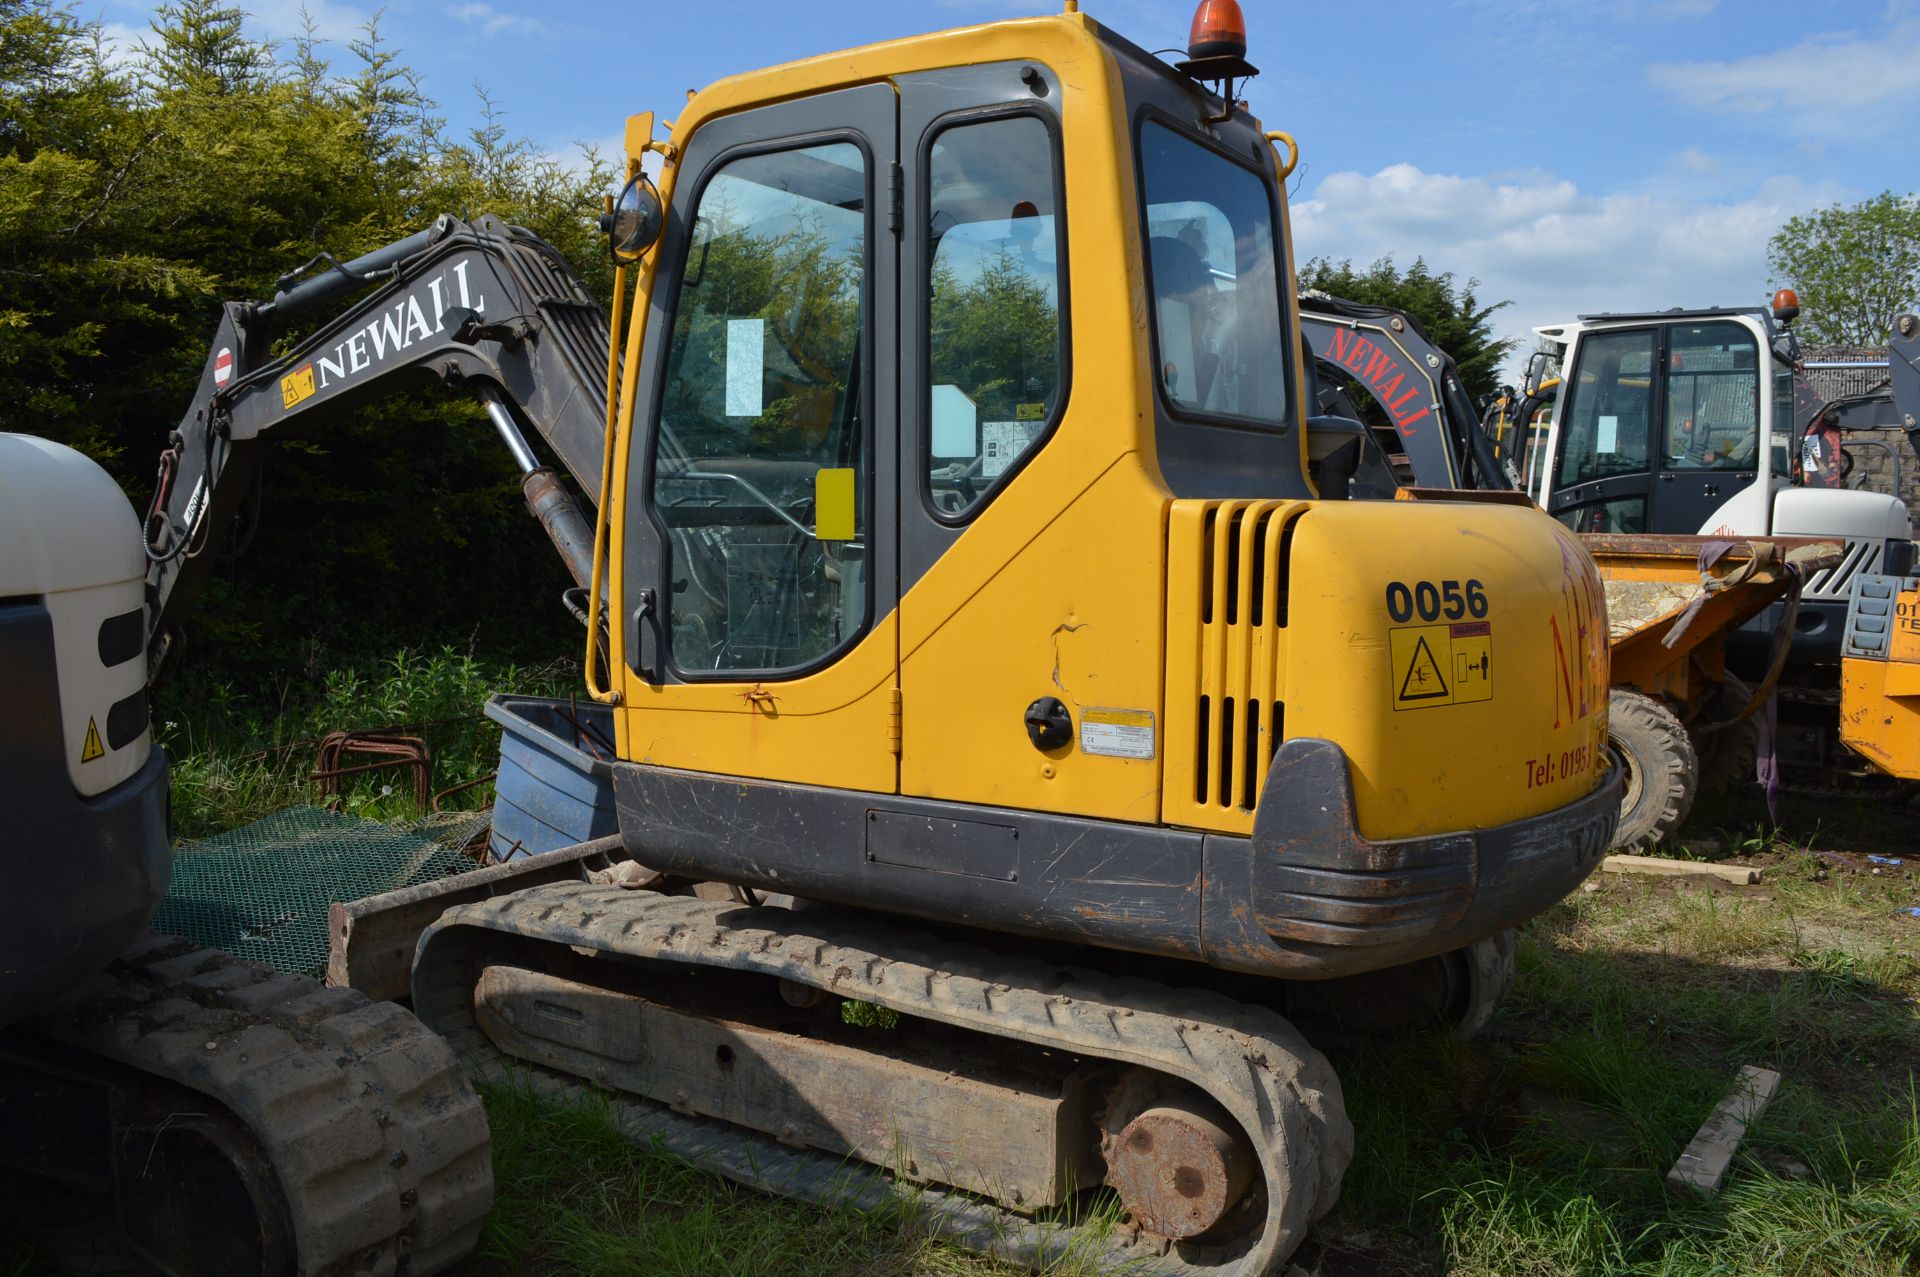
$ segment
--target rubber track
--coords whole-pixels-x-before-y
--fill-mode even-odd
[[[472,1251],[493,1196],[489,1130],[483,1109],[452,1050],[404,1009],[305,977],[287,975],[175,937],[151,935],[69,993],[34,1025],[42,1034],[209,1096],[246,1123],[278,1177],[293,1226],[301,1277],[422,1277],[443,1271]]]
[[[1172,1244],[1125,1227],[1105,1229],[1030,1219],[961,1193],[892,1184],[879,1172],[826,1154],[788,1148],[761,1134],[624,1096],[613,1100],[617,1119],[631,1137],[658,1140],[697,1164],[750,1186],[822,1203],[877,1207],[903,1198],[921,1207],[930,1227],[976,1250],[1038,1264],[1066,1254],[1133,1270],[1244,1277],[1275,1271],[1300,1243],[1309,1224],[1332,1208],[1353,1147],[1333,1067],[1288,1022],[1273,1012],[1213,993],[1059,967],[919,935],[856,916],[743,906],[564,882],[449,910],[424,936],[415,969],[415,1006],[422,1019],[452,1042],[482,1078],[530,1080],[537,1091],[562,1096],[584,1093],[583,1083],[509,1058],[493,1049],[474,1019],[472,985],[500,933],[645,959],[727,968],[780,977],[915,1016],[1070,1053],[1147,1068],[1190,1081],[1213,1095],[1246,1130],[1254,1143],[1269,1205],[1263,1227],[1231,1245]]]

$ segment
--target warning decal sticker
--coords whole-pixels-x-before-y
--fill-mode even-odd
[[[283,409],[291,409],[316,393],[315,375],[314,366],[310,363],[284,377],[280,381],[283,397]]]
[[[1154,714],[1146,710],[1089,708],[1083,711],[1080,728],[1080,747],[1082,752],[1089,755],[1148,760],[1156,756]]]
[[[84,764],[103,757],[106,753],[94,719],[90,717],[85,736],[80,761]]]
[[[1398,711],[1491,700],[1491,624],[1484,621],[1447,624],[1393,628],[1389,632],[1392,667],[1393,708]]]

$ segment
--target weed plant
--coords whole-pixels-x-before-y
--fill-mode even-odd
[[[480,780],[497,767],[500,730],[482,714],[488,696],[499,691],[563,696],[579,687],[577,666],[562,662],[532,669],[444,648],[432,653],[403,649],[378,662],[336,664],[326,649],[310,644],[294,673],[262,687],[246,688],[197,671],[167,689],[156,713],[156,739],[171,755],[176,833],[187,841],[230,829],[290,804],[321,801],[319,786],[310,780],[320,739],[340,730],[398,728],[425,739],[433,755],[432,787],[438,792]],[[348,778],[342,785],[343,806],[348,813],[372,819],[398,819],[416,815],[410,779],[403,770],[383,770]],[[475,808],[485,803],[491,789],[478,785],[448,799],[448,808]]]

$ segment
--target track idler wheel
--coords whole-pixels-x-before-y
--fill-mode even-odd
[[[1153,1233],[1180,1240],[1199,1237],[1214,1229],[1246,1193],[1254,1178],[1257,1157],[1246,1135],[1218,1105],[1197,1094],[1155,1106],[1134,1117],[1120,1132],[1109,1155],[1108,1180],[1135,1223]]]

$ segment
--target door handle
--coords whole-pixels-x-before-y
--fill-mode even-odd
[[[648,683],[659,684],[662,680],[658,620],[655,605],[655,590],[643,589],[637,592],[638,602],[632,613],[631,620],[633,628],[631,651],[635,656],[634,665],[637,673]]]

